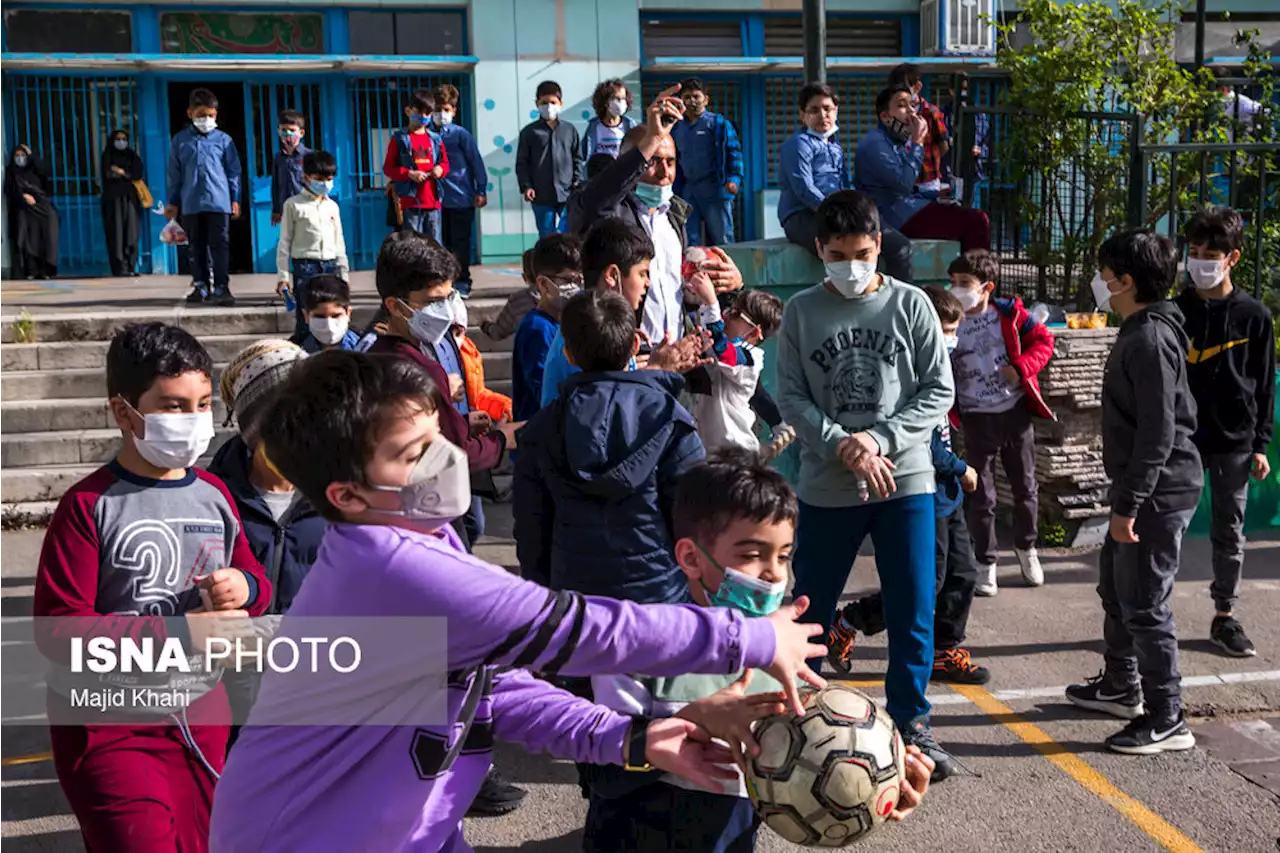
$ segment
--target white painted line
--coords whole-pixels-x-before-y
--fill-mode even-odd
[[[1233,673],[1225,673],[1219,676],[1220,680],[1225,684],[1280,680],[1280,670],[1273,670],[1271,671]]]
[[[1265,720],[1243,720],[1230,722],[1229,726],[1256,743],[1273,751],[1280,755],[1280,732],[1272,726]]]

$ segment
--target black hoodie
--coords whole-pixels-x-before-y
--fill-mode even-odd
[[[1110,499],[1113,513],[1132,518],[1149,502],[1156,512],[1176,511],[1196,507],[1203,484],[1203,466],[1191,438],[1196,426],[1196,404],[1188,388],[1186,358],[1188,341],[1183,328],[1183,315],[1172,302],[1162,301],[1148,305],[1124,320],[1107,362],[1102,393],[1103,417],[1102,428],[1104,469],[1112,482]]]
[[[1199,408],[1199,424],[1193,439],[1202,455],[1222,453],[1264,453],[1272,438],[1275,388],[1275,348],[1272,316],[1261,302],[1237,288],[1222,300],[1204,300],[1189,287],[1174,300],[1185,317],[1184,328],[1190,340],[1188,352],[1188,373],[1190,388]]]

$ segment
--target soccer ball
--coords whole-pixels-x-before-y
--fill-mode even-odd
[[[898,803],[900,788],[905,775],[903,742],[887,712],[873,700],[857,690],[834,683],[824,689],[801,691],[806,714],[798,717],[790,713],[764,719],[753,729],[761,750],[759,757],[747,760],[746,777],[748,792],[757,813],[765,824],[788,841],[808,846],[842,847],[866,836],[886,820]]]

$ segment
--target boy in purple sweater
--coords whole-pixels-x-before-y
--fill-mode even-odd
[[[216,792],[211,828],[212,853],[309,850],[468,851],[460,822],[490,767],[492,741],[499,737],[570,760],[667,771],[705,785],[735,776],[727,750],[710,743],[710,736],[733,737],[734,726],[721,715],[705,714],[698,724],[682,719],[631,718],[574,696],[532,676],[528,670],[571,676],[624,672],[674,675],[692,672],[731,673],[746,667],[764,668],[783,685],[790,705],[800,708],[796,682],[823,683],[803,662],[826,652],[809,641],[820,629],[793,621],[808,607],[804,598],[766,618],[750,620],[737,611],[683,606],[646,606],[547,590],[469,556],[447,523],[471,504],[465,455],[440,435],[430,377],[412,361],[330,350],[306,360],[279,393],[261,433],[268,459],[333,523],[289,617],[446,617],[449,623],[446,725],[256,725],[266,710],[284,705],[292,681],[266,673],[260,699],[228,762]],[[389,667],[382,661],[376,693],[398,708],[423,707],[439,688],[410,665]],[[350,681],[309,682],[306,711],[317,716],[351,702]],[[405,660],[430,654],[427,649],[406,649]]]

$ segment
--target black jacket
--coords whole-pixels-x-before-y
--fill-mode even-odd
[[[1196,404],[1188,387],[1186,363],[1187,342],[1181,311],[1170,301],[1160,301],[1144,308],[1123,321],[1106,365],[1102,394],[1103,467],[1112,482],[1110,498],[1113,513],[1132,518],[1149,502],[1155,511],[1176,511],[1196,506],[1203,484],[1203,466],[1191,438],[1196,428]]]
[[[582,238],[599,219],[614,217],[622,219],[642,233],[649,233],[642,218],[649,208],[633,193],[649,164],[639,149],[633,148],[624,152],[608,167],[585,185],[569,199],[567,212],[570,232]],[[690,211],[688,202],[673,196],[668,214],[669,220],[681,240],[682,252],[687,244],[685,227]]]
[[[581,184],[584,174],[577,129],[566,120],[560,118],[554,128],[539,118],[523,128],[519,136],[515,167],[518,184],[522,193],[531,188],[536,192],[534,203],[557,206],[566,202],[574,188]]]
[[[1199,410],[1199,424],[1193,439],[1202,454],[1231,453],[1265,453],[1273,432],[1276,363],[1272,316],[1261,302],[1237,288],[1222,300],[1206,300],[1201,298],[1189,287],[1174,301],[1185,317],[1183,327],[1190,341],[1187,357],[1189,384]]]

